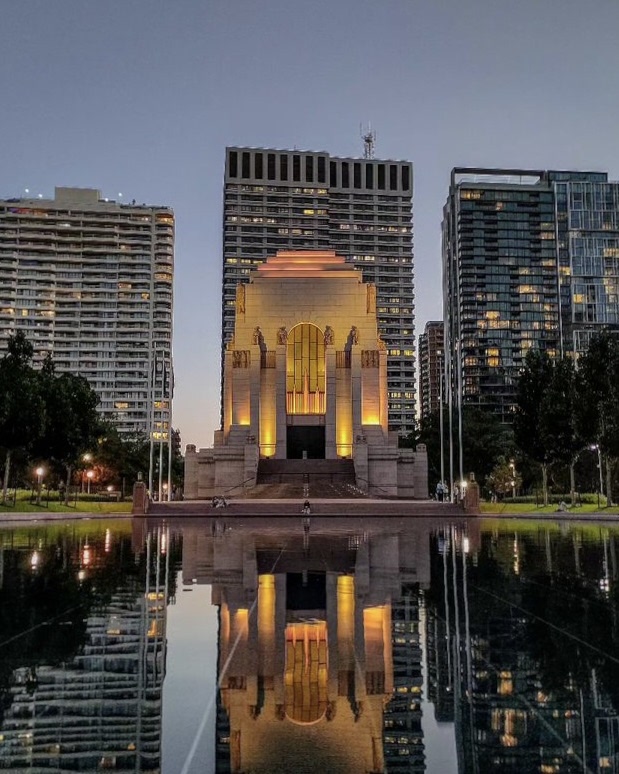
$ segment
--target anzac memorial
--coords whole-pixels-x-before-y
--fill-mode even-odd
[[[185,462],[185,499],[207,499],[223,493],[238,497],[252,490],[262,480],[285,480],[287,476],[352,476],[358,490],[368,495],[422,500],[427,497],[427,456],[423,445],[416,450],[398,448],[398,434],[388,429],[387,350],[377,331],[376,289],[372,283],[363,283],[361,273],[333,251],[280,251],[252,272],[249,283],[237,286],[234,338],[225,351],[223,367],[223,426],[216,432],[212,448],[187,447]]]

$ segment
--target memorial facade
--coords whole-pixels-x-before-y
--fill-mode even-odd
[[[261,461],[310,459],[353,460],[357,487],[370,494],[404,498],[427,497],[427,460],[425,450],[399,449],[397,433],[388,431],[387,352],[377,328],[375,285],[363,282],[361,273],[333,251],[280,251],[252,272],[250,282],[237,286],[234,337],[225,351],[223,390],[223,428],[215,433],[214,447],[197,451],[192,445],[186,448],[185,497],[196,500],[225,492],[236,495],[256,485]]]

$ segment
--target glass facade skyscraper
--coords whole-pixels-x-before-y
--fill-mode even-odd
[[[452,406],[473,405],[495,413],[504,423],[512,422],[517,377],[529,348],[545,350],[552,358],[562,353],[577,355],[586,349],[591,334],[600,327],[619,324],[619,183],[608,183],[606,173],[588,172],[456,168],[452,171],[450,188],[443,219],[443,290],[448,397]]]

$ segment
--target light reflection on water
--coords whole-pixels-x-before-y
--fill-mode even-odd
[[[19,770],[199,772],[323,772],[327,774],[417,772],[610,772],[619,770],[619,664],[617,645],[617,531],[608,525],[476,520],[437,524],[424,519],[292,519],[76,522],[65,525],[0,528],[0,768]]]

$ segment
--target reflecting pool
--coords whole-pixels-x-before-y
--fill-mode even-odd
[[[161,771],[167,774],[238,772],[246,774],[422,772],[435,773],[619,772],[618,529],[611,523],[472,519],[438,523],[429,519],[300,517],[288,518],[85,521],[0,527],[0,768],[15,771]]]

